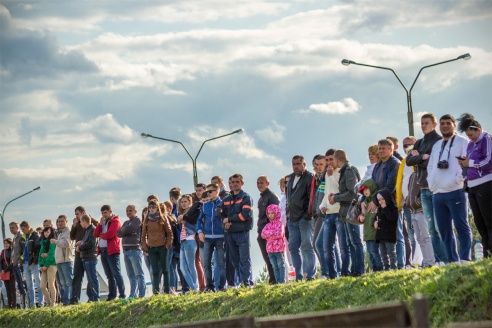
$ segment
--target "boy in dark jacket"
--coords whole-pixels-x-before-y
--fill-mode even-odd
[[[85,213],[80,220],[80,224],[85,231],[84,238],[76,243],[76,252],[79,252],[85,271],[86,271],[88,280],[92,289],[89,295],[89,302],[95,302],[99,300],[99,282],[97,274],[96,266],[98,261],[97,258],[97,251],[98,243],[97,239],[94,235],[95,228],[91,221],[91,217]]]
[[[398,218],[398,210],[393,200],[391,193],[386,189],[378,190],[377,198],[378,208],[376,216],[374,220],[374,228],[377,230],[376,235],[376,240],[379,244],[381,257],[383,262],[384,270],[397,269],[396,243],[396,234]]]

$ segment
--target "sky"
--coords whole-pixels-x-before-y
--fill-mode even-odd
[[[0,1],[0,210],[10,200],[37,187],[41,189],[12,202],[5,212],[7,235],[9,222],[26,220],[38,227],[44,221],[65,213],[71,220],[75,206],[82,205],[95,217],[100,217],[100,207],[107,203],[125,221],[125,206],[132,203],[141,211],[148,195],[153,193],[165,200],[171,187],[179,186],[185,194],[193,191],[192,162],[179,144],[140,137],[142,132],[182,142],[194,157],[204,141],[243,128],[244,132],[205,143],[197,161],[199,182],[209,183],[211,176],[220,175],[226,178],[240,172],[245,178],[244,190],[253,197],[255,212],[259,195],[255,179],[262,174],[270,177],[270,188],[280,196],[279,177],[292,172],[291,157],[299,153],[307,159],[309,170],[312,157],[330,148],[345,149],[351,163],[364,172],[368,163],[367,148],[389,134],[402,140],[408,133],[406,93],[391,71],[354,65],[342,66],[341,59],[393,68],[407,88],[411,86],[421,67],[455,58],[468,52],[473,57],[469,60],[459,60],[425,69],[414,86],[412,93],[416,137],[422,137],[418,118],[427,111],[439,116],[449,113],[456,117],[465,112],[471,112],[486,130],[490,130],[492,95],[492,1],[254,1],[185,0],[175,1]],[[254,229],[251,234],[253,272],[256,277],[263,266]]]

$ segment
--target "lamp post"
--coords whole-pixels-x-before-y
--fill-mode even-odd
[[[198,157],[203,147],[207,142],[235,134],[241,134],[245,131],[243,129],[239,129],[230,133],[212,138],[205,140],[201,145],[195,157],[193,158],[189,151],[187,149],[182,142],[176,140],[164,138],[159,137],[144,133],[141,133],[141,137],[144,138],[152,138],[162,140],[180,144],[186,152],[187,154],[190,158],[192,162],[193,166],[193,176],[194,188],[198,182],[197,168],[196,163]]]
[[[454,61],[461,59],[467,60],[471,59],[471,54],[467,53],[453,59],[440,62],[422,67],[419,71],[412,84],[409,91],[398,76],[393,69],[387,67],[377,66],[359,63],[352,61],[353,60],[344,59],[341,61],[342,65],[347,66],[351,64],[362,66],[375,68],[387,70],[391,71],[395,76],[404,89],[407,95],[407,106],[408,110],[407,112],[409,128],[409,135],[414,136],[413,118],[413,114],[411,94],[413,88],[416,82],[422,71],[426,68]]]
[[[1,216],[2,230],[2,234],[4,240],[6,238],[5,231],[4,213],[8,205],[14,201],[35,191],[39,190],[41,189],[40,185],[32,190],[21,195],[11,200],[7,203],[3,209]]]

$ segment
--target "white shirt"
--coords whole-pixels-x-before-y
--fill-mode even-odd
[[[450,146],[452,139],[451,137],[442,149],[444,138],[435,143],[432,149],[427,168],[428,175],[427,179],[430,191],[434,193],[448,193],[463,188],[463,184],[464,178],[462,174],[462,169],[457,160],[456,156],[466,156],[466,152],[468,141],[464,138],[456,134],[451,149]],[[437,166],[438,162],[444,160],[448,161],[449,165],[448,169],[439,169]]]
[[[324,207],[327,209],[325,214],[331,214],[338,213],[340,208],[340,204],[336,203],[332,205],[329,202],[328,197],[330,193],[336,194],[340,192],[339,191],[340,168],[336,168],[331,176],[328,176],[328,174],[325,174],[325,191],[323,199],[319,207],[320,209]]]

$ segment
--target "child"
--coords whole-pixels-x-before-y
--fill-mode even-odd
[[[281,211],[279,206],[271,203],[266,210],[266,214],[270,221],[262,230],[261,237],[267,241],[266,246],[270,261],[272,265],[277,283],[286,283],[285,270],[285,259],[284,254],[286,247],[284,239],[285,234],[283,225],[280,219],[281,215]]]
[[[364,201],[361,203],[361,207],[362,213],[359,217],[359,222],[364,223],[363,228],[363,239],[366,243],[367,252],[368,252],[373,271],[383,271],[383,265],[379,249],[379,245],[376,241],[376,233],[377,231],[374,227],[372,223],[374,218],[376,214],[370,212],[366,210],[367,206],[372,202],[378,191],[377,185],[373,179],[366,179],[362,184],[359,190],[365,197]]]
[[[396,233],[398,218],[398,210],[389,191],[385,190],[380,190],[377,194],[377,201],[379,204],[378,210],[374,222],[374,228],[377,230],[376,235],[376,240],[379,244],[384,270],[395,269],[397,268],[396,246]]]

